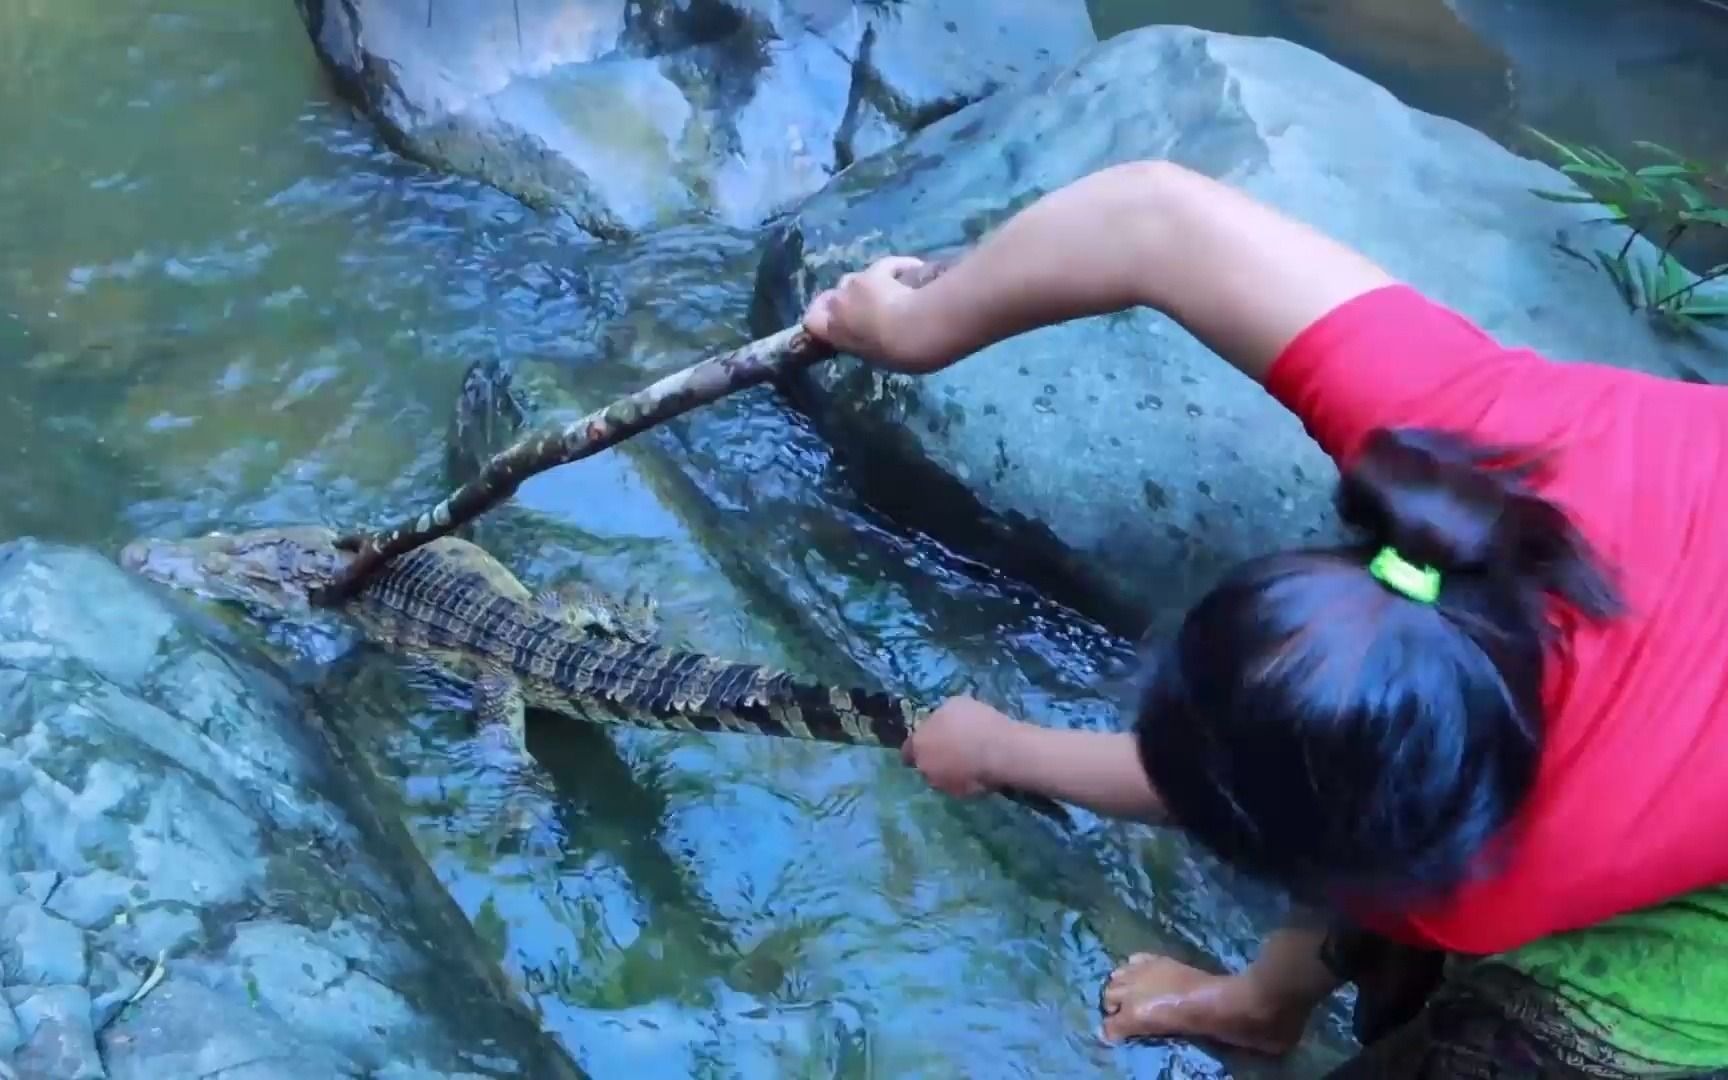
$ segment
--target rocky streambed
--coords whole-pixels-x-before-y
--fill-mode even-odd
[[[129,535],[308,520],[374,522],[427,499],[522,425],[570,414],[793,319],[812,291],[876,254],[964,244],[1043,191],[1105,163],[1159,155],[1228,179],[1343,236],[1503,336],[1554,352],[1714,382],[1727,370],[1719,341],[1659,333],[1572,253],[1592,242],[1585,209],[1538,203],[1527,191],[1564,181],[1461,124],[1417,111],[1332,60],[1287,42],[1154,26],[1097,43],[1084,5],[704,0],[693,3],[192,2],[177,14],[89,0],[23,24],[12,68],[48,105],[9,113],[19,152],[0,172],[0,225],[23,242],[0,265],[0,350],[23,357],[5,413],[22,469],[7,480],[9,535],[54,536],[0,548],[0,679],[8,704],[0,819],[8,831],[0,1058],[18,1076],[1112,1075],[1314,1075],[1348,1049],[1335,1009],[1292,1061],[1274,1064],[1183,1045],[1110,1050],[1090,1038],[1096,982],[1123,951],[1150,946],[1219,966],[1240,963],[1276,907],[1171,836],[1089,820],[1059,837],[993,805],[954,805],[876,752],[530,723],[538,828],[501,831],[493,809],[507,781],[476,766],[463,703],[327,629],[263,628],[128,580],[107,557]],[[1229,558],[1327,531],[1328,466],[1293,421],[1169,322],[1141,312],[1028,334],[929,380],[886,379],[843,358],[786,391],[753,390],[528,486],[475,533],[527,581],[653,592],[671,635],[694,648],[932,700],[962,687],[1045,724],[1117,726],[1136,634],[1157,629]],[[362,120],[331,104],[320,79],[362,107]]]

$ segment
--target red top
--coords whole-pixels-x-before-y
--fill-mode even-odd
[[[1544,686],[1545,740],[1534,789],[1505,834],[1510,843],[1503,871],[1465,886],[1444,903],[1391,919],[1369,919],[1374,929],[1405,942],[1467,953],[1497,952],[1728,880],[1728,643],[1728,388],[1693,385],[1591,363],[1554,363],[1528,350],[1504,348],[1468,320],[1401,285],[1379,289],[1342,305],[1302,332],[1273,364],[1266,385],[1335,461],[1348,460],[1373,428],[1411,426],[1450,429],[1493,443],[1541,447],[1552,453],[1552,473],[1539,490],[1566,511],[1613,572],[1629,612],[1600,626],[1574,617],[1563,622],[1567,649],[1549,664]]]

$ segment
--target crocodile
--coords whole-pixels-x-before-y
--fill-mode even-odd
[[[406,553],[385,565],[337,609],[375,646],[468,686],[472,710],[481,723],[501,725],[517,748],[526,753],[525,720],[530,709],[577,719],[673,730],[777,736],[890,749],[901,747],[928,711],[901,697],[877,691],[823,686],[768,667],[720,659],[660,644],[652,604],[627,604],[580,586],[534,592],[477,544],[446,536]],[[212,600],[237,605],[259,620],[313,616],[316,591],[333,581],[352,557],[333,530],[317,526],[288,526],[175,540],[146,538],[127,544],[118,558],[123,567],[147,579]],[[1061,822],[1067,817],[1057,804],[1034,795],[1003,793]]]

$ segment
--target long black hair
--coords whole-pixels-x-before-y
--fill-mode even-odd
[[[1528,482],[1545,467],[1544,459],[1431,430],[1375,431],[1341,477],[1336,504],[1361,541],[1343,548],[1281,553],[1244,562],[1199,601],[1147,670],[1136,729],[1140,756],[1174,821],[1229,863],[1311,901],[1407,902],[1444,893],[1489,863],[1493,841],[1521,804],[1535,778],[1543,737],[1543,665],[1558,642],[1557,602],[1592,620],[1621,611],[1620,596],[1584,539],[1559,507],[1535,494]],[[1438,598],[1428,603],[1387,586],[1368,566],[1387,546],[1408,563],[1439,571]]]

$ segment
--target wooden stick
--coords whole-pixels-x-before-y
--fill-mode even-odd
[[[735,392],[797,373],[834,356],[836,351],[797,325],[686,367],[573,422],[532,431],[490,459],[478,475],[432,507],[381,532],[347,534],[337,543],[356,554],[336,579],[313,595],[314,603],[331,607],[354,595],[386,562],[455,530],[512,496],[527,479],[541,472],[591,456],[670,419]],[[928,263],[899,277],[907,284],[917,288],[937,278],[954,260]]]

